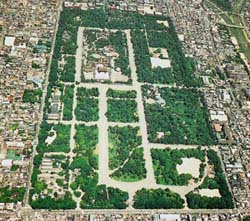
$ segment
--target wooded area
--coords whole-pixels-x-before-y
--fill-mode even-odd
[[[156,182],[159,184],[168,185],[188,185],[190,179],[192,179],[192,174],[178,174],[177,168],[177,164],[181,165],[183,161],[182,162],[182,158],[195,158],[201,160],[201,162],[205,162],[205,152],[200,149],[202,148],[192,149],[188,149],[172,150],[168,148],[166,149],[152,149],[151,152],[152,157],[153,161],[155,178],[156,178]]]
[[[111,170],[117,168],[122,165],[125,160],[129,157],[131,151],[132,151],[141,144],[142,140],[141,136],[138,135],[139,127],[130,127],[132,126],[121,127],[115,126],[117,127],[109,127],[109,131],[108,129],[109,135],[109,166]]]
[[[137,191],[134,197],[134,202],[133,207],[137,209],[179,209],[184,208],[184,201],[180,196],[179,194],[173,192],[168,189],[162,190],[164,189],[146,189],[144,188],[138,191]]]
[[[63,120],[72,120],[73,103],[74,93],[74,85],[70,86],[66,86],[65,89],[64,93],[62,97],[63,105]]]
[[[217,154],[214,150],[210,149],[207,154],[209,160],[209,164],[215,165],[214,166],[215,173],[215,177],[214,179],[218,185],[218,187],[221,197],[212,197],[202,196],[196,193],[191,192],[186,195],[187,201],[189,208],[194,209],[229,209],[234,208],[233,200],[232,199],[232,195],[229,189],[224,172],[223,171],[220,159],[217,155]]]
[[[137,95],[136,91],[134,90],[130,91],[114,90],[110,88],[109,88],[106,95],[107,97],[116,98],[130,98],[135,99]]]
[[[138,119],[137,105],[136,101],[131,99],[108,99],[107,104],[108,104],[106,116],[107,116],[109,122],[138,122],[139,118]]]
[[[94,121],[98,121],[99,117],[99,105],[98,107],[99,100],[96,98],[93,97],[100,95],[97,89],[95,88],[90,89],[82,88],[78,88],[77,93],[77,105],[75,111],[76,119],[79,121],[83,121],[87,122]]]
[[[75,72],[76,74],[75,65],[75,56],[66,56],[64,57],[66,61],[65,60],[65,64],[62,71],[61,70],[60,77],[61,81],[66,82],[74,82],[75,78]]]
[[[162,99],[165,99],[166,104],[162,105],[157,102],[152,104],[145,103],[145,112],[147,124],[149,139],[150,142],[164,143],[169,144],[188,144],[209,145],[214,144],[216,139],[214,135],[213,131],[209,122],[208,115],[206,108],[202,106],[200,98],[201,94],[197,91],[193,89],[162,88],[159,89]],[[163,132],[164,136],[159,138],[157,136],[157,132]],[[145,86],[144,95],[150,97],[147,93],[147,86]]]
[[[23,187],[19,188],[15,187],[12,188],[8,186],[4,187],[0,187],[0,203],[13,203],[22,202],[24,197],[25,192],[25,188]]]
[[[145,160],[143,156],[143,148],[135,148],[132,153],[129,157],[125,164],[120,167],[111,174],[111,177],[117,180],[127,182],[132,182],[141,180],[145,178],[146,178]]]
[[[26,89],[25,88],[24,93],[22,98],[23,102],[32,103],[36,103],[41,101],[42,94],[42,90],[38,89],[32,90]]]
[[[80,197],[81,190],[85,194],[82,196],[80,206],[84,209],[123,209],[127,206],[125,202],[128,198],[128,194],[118,189],[110,187],[106,187],[105,185],[98,185],[98,176],[97,172],[98,168],[98,157],[97,152],[95,152],[98,142],[98,130],[97,126],[77,125],[75,138],[76,142],[76,147],[75,151],[77,156],[73,160],[69,168],[72,170],[78,170],[77,175],[74,180],[70,185],[76,197]]]

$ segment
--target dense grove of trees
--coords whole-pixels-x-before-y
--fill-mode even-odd
[[[39,89],[33,90],[25,89],[22,99],[23,99],[23,102],[27,102],[32,103],[40,102],[41,100],[42,95],[42,91]]]
[[[177,164],[182,164],[182,158],[192,158],[190,157],[196,158],[202,161],[203,163],[205,160],[205,153],[199,148],[195,149],[183,149],[179,150],[163,149],[164,150],[156,149],[152,149],[151,152],[154,168],[154,173],[156,178],[156,182],[159,184],[170,185],[187,185],[190,179],[192,179],[192,175],[190,174],[178,174],[178,172],[176,168]]]
[[[146,27],[146,31],[148,36],[148,41],[147,43],[146,33],[140,30],[136,30],[132,31],[131,35],[134,48],[135,56],[135,61],[137,66],[137,70],[138,76],[139,81],[151,83],[158,83],[171,84],[175,82],[178,85],[182,85],[190,87],[194,87],[199,86],[201,82],[194,75],[195,66],[194,61],[190,58],[185,57],[185,54],[182,49],[182,45],[178,38],[175,28],[171,20],[167,18],[169,25],[168,31],[161,31],[151,30]],[[161,67],[153,68],[151,66],[150,55],[148,47],[149,43],[149,47],[160,48],[167,48],[168,52],[171,62],[172,68],[159,68]]]
[[[167,189],[163,190],[164,189],[146,189],[144,188],[138,191],[137,191],[134,197],[134,202],[133,207],[137,209],[179,209],[184,208],[184,201],[180,196],[180,195]]]
[[[94,126],[87,126],[83,124],[79,125],[76,125],[76,130],[75,141],[76,145],[74,151],[76,154],[77,152],[77,156],[86,156],[88,159],[89,163],[93,168],[98,169],[98,165],[97,156],[94,152],[98,143],[98,129],[96,125]]]
[[[57,32],[55,45],[52,59],[51,64],[49,78],[49,82],[47,90],[47,94],[45,102],[45,114],[49,108],[49,98],[51,97],[52,89],[59,86],[59,81],[58,60],[61,58],[62,54],[72,55],[76,55],[77,43],[77,32],[80,22],[74,19],[68,15],[73,15],[77,16],[80,10],[70,10],[65,9],[61,13]],[[75,62],[72,60],[76,59],[70,55],[66,60],[66,64],[64,70],[61,74],[61,80],[66,81],[73,82],[74,77],[72,73],[75,73]]]
[[[81,202],[80,204],[82,209],[125,209],[127,206],[126,202],[128,199],[128,193],[112,187],[106,187],[106,185],[99,185],[93,187],[87,191],[83,197]]]
[[[84,88],[78,88],[77,93],[77,106],[75,110],[76,119],[78,120],[87,122],[92,121],[97,121],[99,118],[99,114],[98,99],[97,99],[92,96],[98,96],[99,94],[97,88],[88,89]]]
[[[143,157],[143,148],[137,148],[133,150],[133,151],[127,162],[122,166],[117,169],[114,173],[112,173],[111,177],[117,180],[123,181],[127,182],[136,181],[146,178],[145,160]]]
[[[74,191],[78,189],[78,188],[84,192],[89,192],[92,194],[96,191],[96,187],[98,182],[98,176],[97,172],[95,172],[93,167],[91,165],[89,159],[91,159],[87,157],[87,154],[82,154],[82,156],[76,156],[73,160],[69,168],[71,169],[69,170],[77,170],[77,175],[74,180],[71,184],[70,186]]]
[[[189,208],[194,209],[217,209],[234,208],[234,205],[232,199],[232,195],[227,184],[224,172],[223,171],[220,159],[217,154],[214,150],[209,150],[207,155],[209,160],[209,164],[210,164],[214,165],[215,175],[215,180],[218,185],[219,191],[221,195],[221,197],[212,197],[202,196],[198,194],[191,192],[186,195],[187,201]]]
[[[106,115],[108,119],[108,121],[113,122],[136,122],[138,121],[137,104],[135,100],[131,99],[108,99],[107,103],[108,105],[107,111]]]
[[[110,88],[109,88],[106,95],[107,97],[116,98],[132,98],[130,99],[136,98],[137,94],[135,90],[128,91],[118,90],[114,90]]]
[[[81,12],[79,13],[81,17],[83,25],[83,26],[88,27],[97,27],[102,28],[117,29],[121,30],[128,29],[143,29],[145,24],[148,29],[160,30],[164,30],[165,26],[162,24],[157,23],[157,20],[160,20],[167,19],[162,16],[153,15],[145,16],[144,16],[140,14],[131,12],[113,11],[105,11],[98,9],[94,10],[89,10],[83,13]],[[71,14],[73,10],[70,11],[68,12]]]
[[[208,189],[206,188],[211,189],[218,189],[219,187],[219,186],[216,180],[211,178],[206,177],[203,182],[199,187],[201,189]]]
[[[250,221],[250,215],[248,215],[244,217],[243,221]]]
[[[45,199],[47,199],[52,204],[58,201],[58,205],[60,207],[64,208],[62,204],[63,204],[64,200],[60,201],[47,197],[44,199],[40,199],[33,201],[32,198],[33,194],[37,193],[40,194],[42,190],[46,189],[46,184],[43,182],[38,181],[38,174],[40,173],[39,168],[45,152],[66,152],[66,153],[70,151],[70,143],[69,145],[70,137],[70,125],[63,125],[59,124],[55,125],[48,124],[45,120],[41,125],[39,136],[38,138],[39,142],[37,149],[38,154],[34,157],[33,163],[34,165],[33,172],[31,177],[31,181],[33,189],[31,189],[30,194],[30,205],[34,208],[46,208],[46,203]],[[51,145],[47,146],[45,143],[46,138],[49,136],[49,133],[52,127],[56,131],[57,135],[56,139],[55,139]],[[64,170],[64,173],[67,174],[67,167],[68,161],[64,163],[62,162],[61,161],[61,166]],[[69,205],[71,200],[67,199],[65,201],[69,200],[69,204],[66,203],[65,206]],[[57,205],[54,205],[54,207],[52,206],[50,207],[56,209]],[[57,155],[53,155],[54,156],[50,158],[54,158]],[[43,201],[44,205],[40,205]],[[56,157],[60,158],[61,160],[63,159],[58,156]]]
[[[109,127],[109,165],[110,169],[114,169],[122,165],[126,159],[128,159],[130,152],[141,144],[142,140],[141,136],[138,135],[139,127],[130,127],[132,126],[121,127],[115,126],[117,127]]]
[[[83,11],[79,9],[64,9],[61,13],[50,70],[49,81],[45,106],[45,115],[48,111],[49,107],[49,99],[54,88],[63,88],[59,81],[74,82],[75,72],[75,58],[71,56],[68,57],[63,71],[59,74],[58,67],[58,61],[63,54],[70,55],[75,55],[77,47],[77,31],[79,26],[120,29],[144,29],[145,26],[147,30],[166,30],[164,25],[157,23],[157,20],[165,20],[166,18],[158,16],[145,16],[135,13],[128,12],[93,10]],[[95,170],[96,160],[92,161],[92,147],[89,147],[90,151],[86,148],[87,142],[83,141],[83,138],[87,140],[87,134],[82,131],[87,128],[76,128],[81,132],[77,132],[76,136],[77,148],[76,146],[77,155],[70,166],[68,161],[62,164],[62,167],[66,172],[68,169],[75,170],[79,173],[71,185],[75,195],[80,197],[79,189],[85,193],[82,198],[81,205],[82,208],[110,208],[123,209],[127,207],[126,202],[128,198],[128,194],[120,190],[102,185],[97,186],[98,180],[98,176]],[[40,194],[46,187],[46,183],[38,181],[39,167],[45,152],[56,151],[60,151],[69,152],[70,126],[60,125],[52,125],[57,132],[57,138],[50,146],[43,144],[52,126],[44,122],[41,126],[39,137],[39,144],[37,148],[38,153],[34,159],[34,167],[32,177],[32,188],[30,192],[30,204],[33,208],[44,209],[72,209],[76,207],[76,203],[73,200],[70,192],[66,192],[65,196],[59,199],[39,195],[38,199],[32,201],[32,196],[37,193]],[[123,131],[116,132],[120,129],[114,129],[116,133],[112,137],[112,141],[115,141],[114,149],[121,148],[113,153],[113,161],[116,156],[115,168],[119,167],[129,156],[130,152],[141,143],[141,137],[137,136],[138,128],[135,133],[132,128],[128,127]],[[78,102],[76,112],[76,116],[81,119],[86,121],[98,119],[98,101],[94,97],[97,95],[78,95]],[[166,209],[165,204],[171,202],[171,207],[177,208],[182,207],[179,198],[165,191],[164,194],[159,193],[161,199],[160,203],[154,202],[155,196],[150,199],[145,207],[154,207],[153,204]],[[120,53],[127,53],[125,58],[119,56],[116,65],[126,70],[123,73],[130,73],[129,67],[126,64],[128,58],[127,51],[121,48],[121,43],[118,39],[124,38],[123,34],[118,32],[117,36],[111,36],[111,40]],[[159,75],[163,80],[158,78],[157,82],[165,81],[172,82],[169,70],[159,70],[155,73],[149,74],[152,78]],[[135,203],[140,208],[140,197]],[[151,73],[151,66],[149,66],[149,73]],[[72,115],[68,112],[64,116]],[[95,137],[95,133],[88,135]],[[127,109],[126,105],[120,108]],[[61,180],[57,180],[58,183],[62,184]],[[64,97],[64,102],[69,99]],[[145,68],[149,64],[145,63]],[[166,74],[160,74],[162,71]],[[132,108],[135,105],[131,104]],[[148,69],[141,69],[144,71]]]
[[[140,14],[128,12],[122,13],[124,12],[116,11],[108,11],[106,16],[108,17],[107,22],[106,24],[107,28],[116,29],[123,29],[121,30],[128,29],[135,29],[133,28],[143,29],[144,24],[143,18]]]
[[[182,45],[178,38],[178,36],[175,30],[175,28],[171,20],[169,19],[168,18],[169,27],[167,31],[161,31],[163,32],[155,31],[147,31],[148,35],[148,42],[150,47],[161,48],[167,48],[168,52],[171,61],[173,76],[174,74],[175,83],[178,85],[183,85],[189,87],[194,87],[199,86],[200,82],[200,80],[196,79],[196,78],[193,73],[195,69],[194,61],[190,58],[186,58],[184,53],[182,49]]]
[[[72,198],[72,196],[70,192],[66,191],[64,198],[56,199],[49,196],[46,196],[42,198],[36,199],[38,200],[33,201],[30,199],[30,204],[32,208],[37,209],[51,209],[55,210],[64,209],[75,209],[76,207],[76,203]],[[30,197],[35,193],[34,189],[31,189],[30,192]]]
[[[109,36],[109,40],[110,44],[114,47],[115,51],[119,54],[119,56],[115,61],[115,67],[117,67],[121,68],[121,73],[129,77],[131,76],[131,71],[129,65],[129,59],[127,41],[126,34],[120,31],[117,32],[111,32]]]
[[[106,185],[97,185],[97,174],[95,174],[95,176],[88,175],[88,178],[83,176],[87,174],[82,172],[84,171],[81,168],[81,173],[71,185],[71,188],[76,191],[74,191],[75,195],[79,197],[80,195],[79,196],[80,191],[75,190],[79,187],[84,193],[83,197],[81,199],[80,206],[84,209],[125,209],[127,206],[126,202],[128,199],[128,193],[127,193],[116,188],[110,187],[106,187]],[[83,165],[86,166],[86,164]]]
[[[64,105],[63,110],[63,120],[72,120],[73,101],[74,95],[74,85],[70,86],[66,86],[65,89],[62,99]]]
[[[91,30],[85,30],[85,32],[87,36],[87,42],[89,46],[89,48],[93,48],[93,44],[94,45],[96,49],[104,48],[104,47],[108,46],[112,46],[114,49],[119,55],[115,60],[115,65],[114,63],[115,68],[120,68],[122,73],[123,74],[129,77],[131,77],[131,71],[129,65],[129,61],[127,41],[126,35],[125,33],[121,31],[113,32],[109,32],[108,34],[108,38],[99,38],[97,41],[97,35],[101,31]],[[89,58],[94,59],[92,55],[93,54],[88,54],[88,60],[91,59]]]
[[[10,203],[14,202],[14,203],[18,202],[22,202],[24,197],[25,192],[25,188],[23,187],[20,188],[16,187],[11,188],[8,186],[6,187],[0,187],[0,203]]]
[[[93,98],[89,98],[85,97],[86,98],[78,98],[77,101],[77,106],[75,110],[76,119],[80,121],[84,121],[86,122],[93,121],[97,121],[99,117],[98,114],[99,109],[98,106],[98,99]]]
[[[154,142],[172,144],[188,144],[209,145],[214,144],[215,140],[212,128],[210,126],[207,112],[205,108],[201,106],[200,97],[201,96],[197,91],[188,89],[166,88],[160,88],[161,97],[165,100],[166,104],[164,107],[157,103],[151,104],[145,104],[145,111],[148,129],[149,138],[150,142]],[[164,137],[160,138],[157,138],[157,132],[164,132]]]
[[[38,154],[34,158],[33,162],[34,166],[33,171],[31,178],[32,188],[30,192],[30,204],[32,208],[43,209],[43,208],[54,209],[75,208],[75,202],[71,198],[68,193],[64,198],[59,200],[57,199],[53,199],[48,196],[44,196],[44,198],[39,198],[36,200],[32,200],[32,196],[35,194],[40,194],[48,186],[43,182],[38,180],[38,175],[40,172],[39,168],[45,152],[69,152],[70,150],[69,142],[70,138],[70,125],[63,125],[59,124],[57,125],[51,125],[46,122],[42,122],[39,137],[39,143],[37,147]],[[53,155],[49,157],[53,160],[53,166],[55,166],[55,162],[60,162],[61,166],[63,170],[63,174],[66,178],[67,181],[69,177],[68,170],[68,166],[69,162],[68,159],[64,161],[65,156],[61,155]],[[47,146],[45,143],[45,141],[48,136],[52,126],[54,130],[58,133],[56,138],[51,145]],[[48,201],[48,204],[44,203]]]
[[[58,26],[56,42],[54,54],[55,57],[59,57],[61,52],[63,54],[75,55],[77,47],[77,31],[80,24],[80,21],[78,21],[72,17],[70,16],[79,13],[80,10],[70,10],[64,9],[61,13],[60,15],[59,26]]]
[[[64,82],[74,82],[75,78],[75,72],[76,74],[75,67],[75,56],[69,56],[65,57],[66,62],[61,73],[60,79]]]
[[[140,82],[157,83],[171,84],[174,83],[174,80],[171,69],[167,68],[159,68],[161,67],[153,68],[151,66],[150,54],[149,51],[147,41],[145,34],[145,32],[140,30],[135,30],[131,32],[132,41],[134,49],[135,57],[135,61],[137,68],[138,79]]]

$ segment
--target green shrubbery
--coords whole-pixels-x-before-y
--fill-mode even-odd
[[[61,73],[61,77],[60,79],[64,82],[74,82],[75,78],[75,72],[76,74],[75,65],[75,56],[69,56],[67,57],[66,58],[66,62]]]
[[[66,86],[65,88],[65,91],[63,95],[62,100],[64,104],[63,113],[63,120],[72,120],[73,101],[74,97],[74,85],[70,86]]]
[[[0,187],[0,203],[10,203],[14,202],[14,203],[18,202],[22,202],[24,197],[25,192],[25,188],[23,187],[20,188],[16,187],[11,188],[8,186],[6,187]]]
[[[172,71],[168,68],[159,68],[161,67],[153,68],[151,66],[150,54],[149,51],[147,41],[145,34],[145,32],[140,30],[135,30],[131,32],[132,41],[134,48],[135,57],[135,61],[137,68],[138,80],[141,82],[155,83],[168,84],[172,84],[174,83],[174,79],[172,73]]]
[[[136,98],[137,93],[136,92],[135,90],[129,91],[118,90],[114,90],[109,88],[106,95],[107,97],[116,98]]]

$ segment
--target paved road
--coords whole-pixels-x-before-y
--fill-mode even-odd
[[[109,216],[114,214],[115,215],[125,215],[132,214],[130,215],[147,214],[153,215],[156,214],[209,214],[211,215],[216,214],[239,214],[239,212],[246,213],[250,214],[250,209],[241,210],[235,209],[220,209],[222,210],[216,209],[194,209],[196,210],[190,209],[172,209],[144,210],[141,209],[137,210],[117,210],[109,209],[105,210],[101,209],[93,210],[82,210],[78,209],[74,210],[57,210],[53,211],[43,210],[31,210],[30,208],[24,207],[21,211],[22,216],[26,216],[30,218],[29,220],[38,220],[34,217],[36,217],[40,216],[37,214],[44,215],[66,215],[64,214],[73,215],[89,214],[92,215],[99,215],[101,214]]]

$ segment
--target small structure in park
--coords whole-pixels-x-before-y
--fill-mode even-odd
[[[110,70],[102,64],[97,64],[94,70],[94,79],[97,80],[110,80],[111,77]]]

